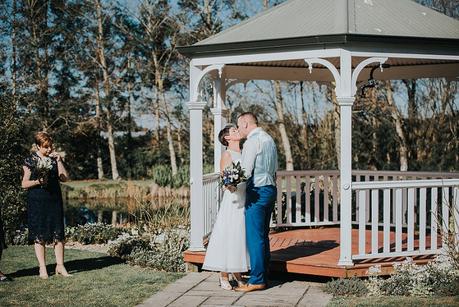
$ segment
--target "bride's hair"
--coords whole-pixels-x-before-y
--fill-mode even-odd
[[[227,147],[229,145],[225,137],[229,135],[229,133],[230,129],[235,127],[234,125],[230,124],[228,125],[226,125],[219,133],[218,138],[220,142],[222,145]]]

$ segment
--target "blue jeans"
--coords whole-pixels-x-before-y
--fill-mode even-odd
[[[245,217],[246,227],[246,237],[247,245],[250,257],[250,262],[251,270],[249,284],[266,284],[267,281],[266,272],[270,259],[269,230],[270,220],[276,198],[277,192],[276,187],[271,185],[259,187],[254,187],[253,182],[250,178],[247,184]]]

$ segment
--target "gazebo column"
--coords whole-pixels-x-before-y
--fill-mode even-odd
[[[214,173],[220,172],[220,159],[222,154],[223,148],[222,144],[219,142],[218,137],[219,132],[223,129],[226,124],[225,111],[225,105],[224,101],[225,93],[225,80],[219,77],[217,77],[214,82],[214,106],[211,110],[214,117]]]
[[[352,107],[355,97],[337,97],[337,100],[340,107],[340,120],[341,130],[340,141],[341,145],[340,158],[340,178],[341,182],[340,193],[341,202],[340,211],[340,254],[339,265],[353,265],[352,260],[352,243],[351,239],[352,235],[352,191],[351,189],[352,177]]]
[[[202,128],[203,110],[206,104],[205,102],[193,101],[188,104],[190,115],[190,195],[191,193],[190,202],[191,211],[190,213],[191,223],[190,246],[189,250],[194,251],[201,251],[205,250],[203,245],[204,229],[204,218],[203,195],[203,143]]]
[[[340,210],[340,256],[338,264],[344,266],[353,265],[352,258],[352,192],[351,188],[352,180],[352,107],[355,100],[354,94],[355,94],[352,75],[352,58],[350,52],[342,50],[340,58],[340,73],[339,84],[337,84],[336,91],[337,100],[340,107],[340,183],[341,181],[340,194],[341,201]]]

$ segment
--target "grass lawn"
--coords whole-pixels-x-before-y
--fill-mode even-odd
[[[0,269],[14,279],[14,282],[0,284],[0,306],[46,306],[50,305],[69,306],[133,306],[143,301],[170,283],[181,277],[182,273],[157,272],[152,270],[128,265],[121,262],[117,259],[100,253],[75,250],[66,250],[65,260],[67,269],[74,276],[67,278],[54,275],[55,263],[53,249],[47,249],[47,258],[49,279],[45,280],[38,279],[38,268],[36,259],[34,255],[33,246],[9,246],[0,262]]]
[[[443,307],[452,306],[459,306],[459,295],[454,297],[431,297],[427,298],[413,297],[370,297],[348,298],[335,298],[326,306],[331,307],[346,306],[350,306],[387,307],[391,307],[395,306],[400,307],[410,307],[433,306]]]

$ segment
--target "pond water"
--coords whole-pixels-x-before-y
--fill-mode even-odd
[[[115,225],[130,225],[135,224],[145,215],[144,212],[150,215],[154,215],[157,211],[172,207],[186,208],[189,203],[189,199],[159,199],[145,203],[140,203],[134,199],[100,199],[96,200],[92,199],[64,199],[64,217],[66,226],[72,226],[83,225],[89,223],[103,223]]]

